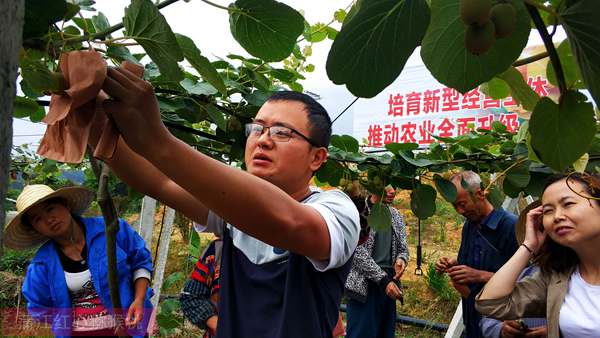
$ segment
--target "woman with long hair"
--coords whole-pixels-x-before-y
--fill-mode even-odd
[[[542,193],[540,206],[529,211],[526,218],[525,239],[515,254],[488,282],[477,298],[476,307],[482,314],[499,319],[511,319],[523,317],[546,317],[548,321],[548,337],[600,337],[600,177],[596,175],[573,173],[574,174],[555,176],[550,178]],[[517,283],[517,278],[531,258],[540,268],[540,272]]]

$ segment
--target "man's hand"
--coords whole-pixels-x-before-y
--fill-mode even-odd
[[[523,337],[525,333],[525,331],[523,331],[521,326],[519,322],[514,320],[510,320],[508,321],[504,321],[502,325],[501,334],[500,332],[500,337],[505,338],[510,338]]]
[[[459,284],[478,283],[484,283],[488,281],[494,273],[475,269],[465,265],[457,265],[448,269],[447,271],[450,277],[454,282]]]
[[[452,280],[450,280],[451,285],[460,293],[463,298],[468,298],[470,294],[470,290],[468,286],[466,285],[457,283]]]
[[[445,257],[441,257],[436,264],[435,267],[437,273],[442,273],[447,272],[448,269],[456,265],[457,264],[457,260],[452,258]]]
[[[207,327],[211,335],[212,336],[216,336],[217,325],[218,321],[218,316],[214,315],[207,319],[206,324]]]
[[[134,300],[131,304],[129,308],[125,319],[125,323],[126,327],[130,328],[134,327],[143,319],[144,311],[144,307],[143,305],[144,299],[139,300]]]
[[[394,275],[393,279],[398,280],[400,279],[406,267],[406,264],[403,259],[397,259],[394,264]]]
[[[169,135],[168,131],[161,121],[158,103],[151,85],[123,67],[114,68],[109,67],[107,71],[107,77],[103,85],[103,90],[113,98],[104,102],[103,107],[106,113],[113,118],[126,142],[132,149],[143,156],[146,151],[151,151],[153,146],[161,139]]]
[[[395,283],[396,282],[390,281],[386,287],[385,291],[388,296],[393,299],[399,299],[402,297],[402,293],[401,291]]]
[[[525,333],[525,337],[547,337],[547,326],[541,326],[539,327],[532,328]]]

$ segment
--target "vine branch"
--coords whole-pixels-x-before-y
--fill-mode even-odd
[[[535,7],[536,9],[544,11],[548,13],[554,17],[554,18],[558,18],[558,13],[551,8],[544,5],[534,0],[524,0],[525,5],[528,6]]]
[[[98,33],[84,35],[80,37],[69,39],[64,40],[65,44],[68,45],[76,44],[81,42],[93,40],[98,39],[104,39],[112,33],[124,28],[123,22],[116,24],[101,32],[96,32]],[[166,0],[156,5],[159,10],[168,6],[180,0]]]
[[[549,57],[556,74],[557,81],[560,89],[561,97],[559,100],[562,100],[562,98],[567,91],[567,87],[564,73],[558,54],[554,45],[551,37],[548,32],[541,16],[536,6],[530,4],[529,1],[526,1],[525,5],[541,37],[548,52]]]
[[[87,151],[93,172],[98,180],[98,184],[97,201],[100,207],[105,222],[106,244],[106,251],[108,267],[108,276],[110,297],[114,313],[114,318],[117,324],[117,334],[121,337],[127,336],[123,329],[124,329],[122,305],[120,299],[120,295],[117,270],[116,249],[116,238],[119,228],[118,215],[115,206],[108,190],[108,181],[110,170],[107,164],[103,164],[101,169],[93,155],[91,148],[88,146]]]
[[[226,7],[212,2],[208,0],[200,0],[203,2],[211,6],[221,9],[229,11],[231,10],[235,10],[236,9]]]
[[[491,179],[489,184],[488,184],[484,190],[484,194],[487,194],[492,185],[499,179],[504,176],[506,176],[507,172],[518,165],[522,164],[524,162],[529,158],[525,157],[522,158],[518,160],[500,173],[496,175],[493,179]]]

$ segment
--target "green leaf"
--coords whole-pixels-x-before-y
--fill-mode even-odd
[[[568,91],[564,96],[560,105],[556,104],[549,98],[545,97],[541,99],[534,109],[530,120],[529,129],[531,136],[531,145],[543,163],[558,171],[562,171],[583,155],[589,147],[596,132],[596,123],[592,104],[587,102],[585,95],[577,92]]]
[[[162,329],[166,329],[166,330],[178,328],[183,322],[184,321],[180,318],[171,313],[169,314],[165,314],[161,312],[156,317],[157,322],[158,326]]]
[[[494,185],[489,189],[487,197],[488,201],[496,208],[501,207],[503,200],[502,192],[500,191],[496,185]]]
[[[269,62],[281,61],[291,54],[297,39],[304,30],[304,19],[300,13],[285,4],[271,0],[238,0],[230,6],[230,27],[233,37],[239,42],[242,47],[252,55]]]
[[[31,122],[37,123],[42,121],[46,114],[46,112],[44,108],[40,106],[39,109],[31,114],[30,114],[29,118]]]
[[[261,106],[265,103],[268,98],[272,95],[272,92],[268,92],[260,90],[256,90],[251,93],[247,95],[244,95],[244,97],[249,104],[260,107]]]
[[[81,8],[78,5],[67,2],[66,5],[66,11],[63,16],[63,20],[67,21],[73,19],[75,15],[79,12]]]
[[[91,11],[96,11],[96,9],[92,7],[95,3],[95,1],[93,0],[68,0],[72,3],[79,6],[82,10]]]
[[[296,79],[296,75],[294,72],[284,69],[271,69],[269,72],[273,77],[281,81],[286,83],[294,81]]]
[[[418,184],[411,193],[411,209],[416,216],[420,219],[425,219],[431,216],[435,213],[436,207],[435,201],[436,199],[436,190],[429,185],[422,184]]]
[[[346,22],[334,41],[329,53],[326,65],[327,75],[336,84],[345,84],[350,92],[359,97],[371,98],[375,96],[396,79],[404,67],[407,60],[421,41],[429,24],[430,12],[425,0],[371,0],[361,5],[350,21]]]
[[[441,161],[425,159],[426,158],[414,158],[410,156],[410,155],[403,151],[399,151],[396,155],[398,155],[406,161],[411,164],[418,167],[424,167],[429,166],[435,164],[441,163]]]
[[[358,141],[351,136],[347,135],[332,135],[330,143],[333,146],[345,151],[349,152],[353,152],[355,153],[359,151],[359,145]]]
[[[539,96],[525,81],[522,74],[514,67],[510,67],[505,71],[497,76],[504,80],[510,87],[512,97],[528,111],[533,111],[540,98]]]
[[[23,30],[23,39],[27,39],[36,37],[40,37],[46,34],[49,30],[51,25],[60,20],[61,20],[68,10],[66,0],[55,0],[51,1],[43,0],[27,0],[25,3],[25,8]]]
[[[185,279],[185,278],[184,274],[180,271],[176,271],[176,272],[170,274],[163,282],[163,289],[167,289],[169,288],[176,283],[180,281]]]
[[[200,51],[196,46],[192,39],[186,36],[179,34],[175,34],[178,43],[185,57],[195,70],[201,75],[203,79],[209,83],[223,95],[227,95],[227,90],[223,80],[215,68],[207,58],[202,55]]]
[[[566,39],[556,48],[564,75],[567,87],[571,89],[583,89],[585,88],[578,65],[572,52],[568,39]],[[548,62],[546,72],[548,81],[553,85],[558,87],[556,76],[552,62]]]
[[[411,152],[419,148],[418,144],[414,143],[390,143],[385,145],[385,148],[391,152],[395,154],[397,154],[400,152],[408,151]]]
[[[242,73],[247,75],[252,81],[252,84],[258,89],[264,91],[269,91],[271,86],[271,81],[265,76],[260,73],[249,68],[242,68]]]
[[[330,184],[330,186],[338,186],[343,173],[343,169],[338,162],[332,160],[328,160],[320,167],[315,176],[321,182],[326,182]]]
[[[99,14],[92,16],[91,20],[93,24],[93,26],[97,32],[102,32],[107,30],[111,27],[107,17],[101,12],[97,12]]]
[[[454,203],[456,199],[457,195],[457,190],[455,185],[450,181],[444,178],[438,174],[435,174],[433,179],[436,187],[444,199],[450,203]]]
[[[14,109],[13,116],[20,118],[28,117],[31,115],[36,113],[41,108],[36,101],[25,97],[17,96],[14,102]]]
[[[196,82],[187,78],[180,82],[180,84],[188,93],[198,95],[205,95],[207,96],[217,94],[218,90],[208,83],[204,82]]]
[[[31,89],[41,92],[50,91],[56,91],[64,89],[59,78],[49,70],[46,64],[40,60],[26,57],[20,61],[21,75]]]
[[[63,34],[64,32],[65,36],[69,36],[72,37],[81,35],[81,33],[77,27],[70,25],[72,26],[68,26],[63,29]]]
[[[178,299],[167,299],[160,303],[160,312],[163,314],[170,314],[180,309],[180,303]],[[180,274],[182,272],[177,272],[172,274],[166,279],[174,275]],[[180,276],[183,277],[185,276]]]
[[[522,189],[523,188],[515,186],[512,182],[507,179],[506,178],[503,182],[503,192],[508,196],[512,198],[517,198]]]
[[[205,107],[207,112],[211,119],[218,127],[219,128],[224,131],[227,131],[227,122],[224,117],[222,112],[215,106],[211,104],[207,104]]]
[[[316,43],[325,40],[327,37],[326,25],[322,23],[318,23],[312,26],[308,26],[305,30],[303,35],[308,42]]]
[[[487,82],[481,84],[480,89],[483,93],[495,100],[500,99],[507,98],[510,94],[510,88],[508,84],[503,80],[499,78],[495,77]]]
[[[182,80],[184,76],[177,62],[183,60],[183,54],[169,25],[164,17],[150,0],[132,0],[130,5],[126,8],[123,22],[126,30],[126,36],[132,38],[141,45],[150,58],[155,62],[159,69],[161,74],[166,79],[170,81],[178,82]]]
[[[343,23],[346,17],[346,11],[343,9],[338,9],[334,14],[334,19],[340,23]]]
[[[374,204],[367,218],[368,225],[374,230],[379,231],[387,231],[390,229],[392,220],[391,213],[388,206],[379,202]]]
[[[327,38],[331,40],[335,40],[336,39],[338,34],[339,34],[339,31],[331,27],[326,27],[327,37]]]
[[[585,170],[589,161],[589,155],[590,154],[586,153],[583,155],[577,160],[573,163],[573,167],[576,172],[583,173]]]
[[[122,62],[126,60],[133,63],[138,64],[140,64],[139,60],[134,57],[131,53],[128,48],[124,46],[110,45],[109,45],[107,49],[107,56],[116,60],[120,62]]]
[[[505,181],[508,181],[511,185],[515,187],[522,188],[526,187],[529,183],[530,178],[529,169],[529,162],[526,161],[515,166],[508,170],[506,174]]]
[[[466,27],[460,17],[459,10],[459,0],[431,0],[431,23],[422,43],[421,54],[423,61],[431,73],[440,83],[464,93],[491,79],[499,73],[507,69],[519,56],[527,43],[530,32],[530,17],[522,1],[513,1],[517,16],[516,29],[510,36],[496,40],[488,52],[479,56],[475,56],[466,50],[464,42]]]
[[[540,197],[542,193],[546,181],[549,174],[539,173],[540,172],[530,171],[530,180],[528,186],[524,190],[526,194],[536,197]]]
[[[294,83],[289,83],[288,85],[291,90],[302,93],[303,91],[303,86],[297,82],[292,82]]]
[[[566,9],[560,13],[562,24],[565,30],[573,52],[577,60],[583,79],[596,103],[596,105],[600,105],[600,26],[597,22],[600,17],[600,5],[597,0],[579,0],[577,1],[567,2]]]

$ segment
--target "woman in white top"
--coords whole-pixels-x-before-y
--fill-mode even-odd
[[[525,240],[511,259],[491,278],[478,296],[476,306],[481,313],[500,319],[546,316],[548,321],[548,337],[600,337],[600,176],[574,173],[550,178],[543,192],[540,206],[531,210],[527,215]],[[532,257],[540,267],[540,272],[517,283],[517,277]]]

